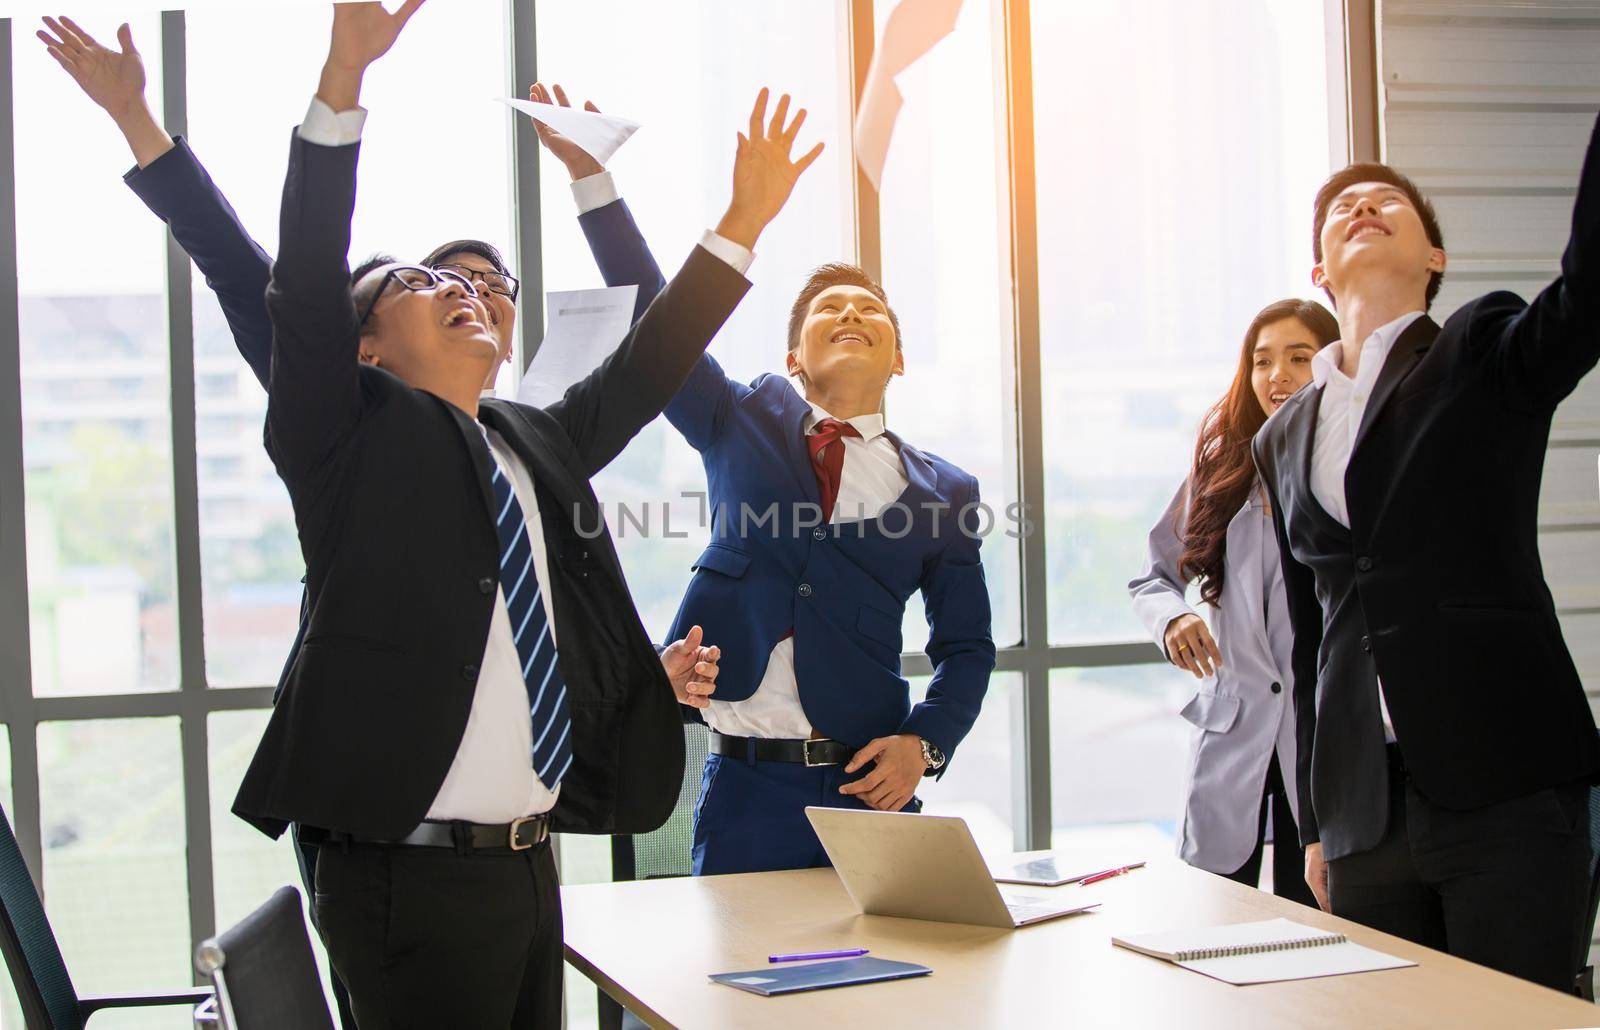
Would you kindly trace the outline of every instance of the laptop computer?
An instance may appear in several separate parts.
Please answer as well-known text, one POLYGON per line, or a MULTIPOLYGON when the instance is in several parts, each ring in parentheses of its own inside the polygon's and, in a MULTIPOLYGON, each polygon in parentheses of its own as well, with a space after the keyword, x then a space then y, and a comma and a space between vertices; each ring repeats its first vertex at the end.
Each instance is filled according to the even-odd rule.
POLYGON ((964 820, 956 817, 807 806, 806 814, 851 898, 862 913, 1006 928, 1015 928, 1097 908, 1098 902, 1074 905, 999 889, 964 820))

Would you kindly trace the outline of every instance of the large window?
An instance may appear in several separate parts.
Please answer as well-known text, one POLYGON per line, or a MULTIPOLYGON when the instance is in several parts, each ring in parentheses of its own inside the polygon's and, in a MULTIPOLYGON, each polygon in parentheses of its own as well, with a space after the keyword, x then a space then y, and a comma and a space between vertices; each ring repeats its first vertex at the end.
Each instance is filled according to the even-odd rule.
MULTIPOLYGON (((743 381, 783 369, 785 328, 790 303, 808 271, 823 262, 853 258, 843 189, 851 164, 837 51, 839 32, 834 5, 810 5, 802 9, 727 0, 683 6, 606 0, 582 5, 544 4, 538 7, 539 68, 548 82, 560 82, 576 103, 591 98, 600 108, 643 124, 610 163, 610 170, 666 276, 671 278, 706 229, 715 227, 731 196, 731 173, 736 133, 746 130, 751 106, 761 86, 789 95, 809 112, 797 148, 823 141, 827 150, 799 182, 787 207, 756 244, 751 288, 710 348, 729 375, 743 381), (670 88, 663 88, 662 54, 671 54, 670 88), (611 27, 604 34, 591 31, 597 23, 611 27)), ((700 510, 706 482, 698 456, 663 419, 658 419, 594 480, 646 628, 657 641, 664 637, 689 578, 689 567, 710 535, 700 510), (623 506, 649 519, 645 532, 619 516, 623 506), (669 507, 673 535, 664 537, 662 518, 669 507)), ((546 289, 587 288, 602 284, 580 229, 564 166, 545 155, 541 167, 544 277, 546 289)))
MULTIPOLYGON (((1130 606, 1126 584, 1143 566, 1147 533, 1187 473, 1202 412, 1226 391, 1236 367, 1244 329, 1259 308, 1284 297, 1310 297, 1309 201, 1330 166, 1322 4, 1255 0, 1154 0, 1139 2, 1032 3, 1044 455, 1050 639, 1054 644, 1083 645, 1147 639, 1130 606)), ((1142 669, 1052 674, 1053 802, 1056 826, 1104 820, 1175 820, 1183 786, 1184 725, 1172 716, 1194 685, 1187 673, 1157 666, 1142 669), (1140 775, 1106 782, 1099 755, 1129 754, 1140 775)))
MULTIPOLYGON (((1166 847, 1180 807, 1191 731, 1175 714, 1194 684, 1161 662, 1131 613, 1124 585, 1142 563, 1145 532, 1184 474, 1200 414, 1226 387, 1245 323, 1267 301, 1309 293, 1306 202, 1329 163, 1323 2, 1265 0, 965 0, 953 32, 896 80, 903 101, 879 192, 867 191, 854 165, 850 110, 871 53, 846 45, 881 32, 895 0, 833 3, 457 0, 431 5, 367 80, 362 172, 351 260, 379 250, 414 259, 447 238, 487 238, 520 266, 527 315, 543 291, 600 286, 561 165, 530 149, 515 155, 528 180, 513 181, 513 147, 533 142, 494 98, 527 93, 509 70, 519 65, 643 126, 609 166, 668 277, 727 204, 734 140, 763 84, 810 110, 799 144, 828 146, 757 247, 751 289, 711 349, 735 379, 783 370, 787 310, 807 271, 828 260, 862 261, 881 275, 902 321, 907 372, 887 393, 889 428, 977 476, 994 522, 982 548, 1000 660, 982 714, 945 777, 923 785, 928 810, 966 817, 985 850, 1056 843, 1166 847), (1026 497, 1036 535, 1022 541, 1013 504, 1026 497)), ((161 226, 117 178, 131 160, 113 125, 56 69, 19 16, 0 58, 9 66, 16 166, 0 193, 15 211, 19 263, 17 377, 0 377, 0 407, 20 410, 20 434, 0 427, 0 503, 26 533, 0 532, 0 563, 28 574, 0 584, 5 669, 0 795, 37 870, 78 987, 88 992, 185 980, 193 939, 230 924, 296 874, 292 849, 238 822, 228 808, 259 737, 298 616, 303 566, 288 499, 260 445, 266 400, 199 274, 168 265, 161 226)), ((255 3, 133 18, 155 105, 168 95, 193 147, 267 254, 274 252, 288 139, 312 95, 329 16, 325 5, 255 3)), ((595 480, 647 630, 662 640, 704 541, 699 457, 660 419, 595 480)), ((568 883, 610 877, 608 840, 562 841, 568 883)), ((906 663, 915 701, 931 681, 927 657, 913 650, 906 663)), ((910 601, 904 639, 916 650, 927 636, 920 598, 910 601)), ((575 981, 568 1016, 587 1019, 589 986, 575 981)), ((1585 608, 1568 621, 1575 648, 1591 636, 1585 608)), ((109 42, 116 21, 92 16, 85 26, 109 42)), ((501 373, 500 393, 515 390, 520 362, 501 373)), ((1556 591, 1586 597, 1554 568, 1556 591)))

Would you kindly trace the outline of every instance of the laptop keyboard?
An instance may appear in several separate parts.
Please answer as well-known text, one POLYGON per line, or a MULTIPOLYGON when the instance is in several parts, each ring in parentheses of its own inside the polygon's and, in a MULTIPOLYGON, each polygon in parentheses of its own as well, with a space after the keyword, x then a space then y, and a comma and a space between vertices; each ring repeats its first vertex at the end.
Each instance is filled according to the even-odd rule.
POLYGON ((1060 911, 1061 906, 1048 901, 1027 896, 1002 892, 1002 898, 1009 912, 1020 921, 1060 911))

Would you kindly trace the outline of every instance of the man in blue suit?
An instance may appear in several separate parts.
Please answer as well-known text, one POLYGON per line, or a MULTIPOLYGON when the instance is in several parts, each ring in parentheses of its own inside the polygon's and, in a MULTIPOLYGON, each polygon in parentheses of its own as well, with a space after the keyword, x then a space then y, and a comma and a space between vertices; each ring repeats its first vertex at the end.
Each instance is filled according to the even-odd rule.
MULTIPOLYGON (((897 810, 921 808, 914 793, 923 776, 941 774, 978 715, 995 659, 988 596, 979 556, 978 484, 972 475, 905 442, 884 427, 883 401, 888 382, 905 370, 898 322, 882 288, 858 267, 832 263, 815 270, 796 297, 788 324, 786 375, 763 374, 747 385, 730 379, 710 354, 703 356, 664 414, 703 459, 710 497, 712 537, 699 559, 670 633, 698 624, 721 646, 720 675, 709 704, 688 710, 713 729, 694 832, 694 872, 708 874, 821 866, 828 861, 803 812, 808 804, 897 810), (906 602, 920 589, 931 631, 926 648, 935 668, 925 701, 913 706, 900 668, 901 626, 906 602)), ((608 285, 638 284, 638 316, 663 285, 661 273, 607 173, 582 151, 541 125, 544 144, 567 164, 582 211, 580 222, 608 285)), ((541 86, 532 98, 550 101, 541 86)))

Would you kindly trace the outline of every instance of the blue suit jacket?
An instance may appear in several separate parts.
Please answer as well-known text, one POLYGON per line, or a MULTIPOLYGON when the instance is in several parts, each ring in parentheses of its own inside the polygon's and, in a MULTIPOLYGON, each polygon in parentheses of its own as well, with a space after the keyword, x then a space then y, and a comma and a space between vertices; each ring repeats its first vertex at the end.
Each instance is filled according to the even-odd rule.
MULTIPOLYGON (((712 516, 712 538, 698 560, 668 639, 676 639, 697 623, 722 651, 716 699, 737 702, 753 695, 775 644, 793 628, 796 672, 802 706, 816 731, 856 747, 881 736, 904 732, 924 737, 951 757, 978 715, 995 659, 988 594, 979 557, 979 540, 959 530, 962 509, 979 501, 975 477, 888 434, 899 450, 909 482, 896 507, 867 522, 822 525, 816 480, 802 436, 809 405, 784 376, 764 373, 748 385, 733 381, 709 354, 702 358, 664 414, 703 458, 712 516), (900 667, 902 618, 907 600, 921 589, 931 633, 926 648, 935 670, 925 701, 912 708, 900 667)), ((607 285, 638 284, 637 318, 661 289, 662 275, 625 205, 620 200, 579 217, 607 285)))

